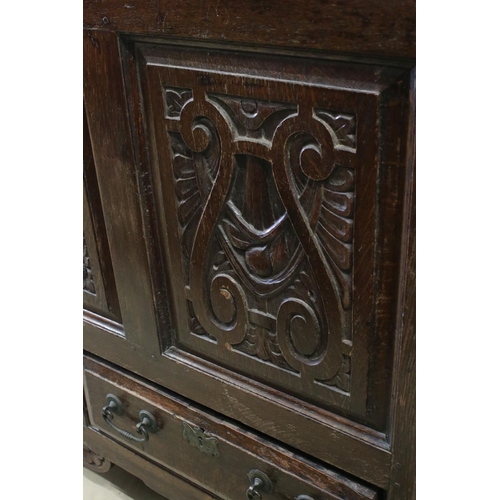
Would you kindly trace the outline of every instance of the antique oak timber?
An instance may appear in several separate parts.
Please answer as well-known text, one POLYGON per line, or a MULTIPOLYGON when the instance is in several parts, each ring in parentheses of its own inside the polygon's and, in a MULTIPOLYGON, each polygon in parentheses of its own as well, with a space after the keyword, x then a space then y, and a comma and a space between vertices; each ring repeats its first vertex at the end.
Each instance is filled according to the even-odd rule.
POLYGON ((84 0, 84 464, 103 473, 114 463, 130 471, 168 499, 405 500, 415 499, 415 2, 388 2, 260 1, 84 0))

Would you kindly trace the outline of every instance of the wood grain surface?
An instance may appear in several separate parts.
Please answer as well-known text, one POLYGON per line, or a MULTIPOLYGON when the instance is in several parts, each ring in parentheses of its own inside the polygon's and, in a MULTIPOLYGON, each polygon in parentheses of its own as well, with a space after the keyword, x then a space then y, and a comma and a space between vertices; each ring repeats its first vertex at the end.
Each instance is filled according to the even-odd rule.
POLYGON ((249 45, 265 45, 277 47, 303 48, 359 54, 379 55, 403 58, 415 58, 415 2, 411 0, 389 0, 382 2, 371 0, 339 0, 332 2, 323 0, 275 2, 256 0, 183 1, 165 0, 85 0, 84 5, 84 27, 90 29, 100 29, 190 39, 219 41, 249 45))
MULTIPOLYGON (((87 389, 84 422, 88 459, 94 464, 115 462, 135 472, 158 492, 181 499, 229 498, 242 488, 251 459, 276 462, 275 478, 294 476, 282 492, 288 499, 304 493, 314 498, 371 498, 411 500, 415 498, 415 6, 414 0, 378 2, 366 0, 266 2, 262 1, 84 0, 84 348, 94 359, 87 358, 87 389), (147 401, 170 419, 202 423, 218 434, 231 456, 225 490, 214 485, 209 454, 196 455, 195 438, 181 458, 181 438, 175 441, 178 454, 147 453, 113 437, 97 424, 101 392, 110 387, 129 395, 134 407, 147 401), (196 472, 192 465, 202 460, 207 469, 196 472)), ((194 425, 193 436, 204 436, 194 425)))

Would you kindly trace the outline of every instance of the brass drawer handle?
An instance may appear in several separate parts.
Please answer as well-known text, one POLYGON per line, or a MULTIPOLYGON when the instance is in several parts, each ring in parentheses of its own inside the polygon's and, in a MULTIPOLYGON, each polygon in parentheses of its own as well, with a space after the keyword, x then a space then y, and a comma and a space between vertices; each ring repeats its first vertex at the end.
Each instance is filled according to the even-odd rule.
POLYGON ((154 416, 149 412, 145 410, 141 410, 139 413, 139 422, 135 428, 138 433, 142 435, 142 437, 138 437, 129 432, 119 428, 112 421, 115 415, 122 415, 124 412, 123 405, 118 397, 112 394, 108 394, 106 397, 106 405, 102 410, 102 415, 106 423, 109 425, 122 436, 132 441, 141 443, 149 441, 149 433, 156 433, 158 430, 158 423, 154 416))
POLYGON ((264 473, 256 469, 252 469, 248 474, 248 477, 252 485, 247 489, 246 495, 248 500, 261 500, 262 498, 261 492, 270 493, 273 489, 273 485, 271 481, 268 476, 264 473))

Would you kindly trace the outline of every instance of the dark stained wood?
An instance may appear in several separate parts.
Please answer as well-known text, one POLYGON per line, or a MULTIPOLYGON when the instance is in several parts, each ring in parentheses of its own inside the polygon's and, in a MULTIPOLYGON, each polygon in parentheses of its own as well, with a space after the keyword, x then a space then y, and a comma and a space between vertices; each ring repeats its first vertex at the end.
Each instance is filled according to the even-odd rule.
POLYGON ((340 497, 346 500, 377 499, 376 492, 338 474, 265 440, 235 425, 197 409, 192 405, 178 398, 138 382, 131 377, 108 368, 103 364, 85 357, 85 387, 90 413, 91 426, 125 443, 140 453, 224 498, 237 500, 245 497, 245 493, 250 485, 246 476, 250 470, 257 469, 266 473, 274 483, 273 494, 278 498, 294 498, 304 493, 315 498, 331 499, 340 497), (125 430, 132 430, 138 419, 139 412, 144 409, 154 414, 159 423, 160 430, 156 434, 151 434, 148 443, 136 444, 123 438, 106 424, 100 413, 108 393, 116 394, 124 404, 125 414, 113 418, 114 424, 125 430), (184 433, 185 423, 192 428, 203 429, 204 434, 217 442, 218 456, 201 452, 199 447, 193 447, 186 439, 184 433))
POLYGON ((169 46, 139 44, 137 52, 146 116, 137 116, 137 123, 146 122, 153 135, 142 143, 156 144, 154 167, 141 175, 146 193, 155 193, 153 206, 159 216, 164 252, 169 270, 172 328, 177 335, 162 346, 167 357, 171 347, 193 352, 212 361, 320 405, 383 431, 386 423, 389 394, 392 319, 396 304, 399 236, 404 152, 398 145, 405 133, 406 71, 268 57, 192 50, 169 46), (197 114, 212 143, 200 154, 185 143, 193 112, 197 114), (311 148, 317 139, 325 155, 312 161, 330 165, 328 173, 304 172, 305 164, 299 160, 300 148, 311 148), (296 137, 289 160, 274 132, 291 126, 296 137), (322 129, 317 127, 296 109, 307 109, 310 105, 327 126, 322 129), (368 362, 370 344, 379 345, 372 362, 368 362), (234 156, 236 161, 221 172, 225 159, 234 156), (327 129, 338 142, 330 148, 327 129), (256 111, 245 114, 245 106, 255 106, 256 111), (300 314, 289 329, 287 321, 300 314), (382 134, 377 137, 377 123, 381 123, 382 134), (277 168, 290 160, 290 167, 277 168))
MULTIPOLYGON (((348 433, 357 438, 345 439, 345 426, 321 406, 384 432, 387 419, 394 311, 396 306, 398 247, 404 150, 398 145, 405 133, 407 71, 347 64, 247 55, 237 57, 222 51, 206 53, 199 50, 143 43, 135 51, 134 42, 126 42, 122 48, 126 72, 125 81, 135 143, 143 207, 142 212, 153 282, 167 269, 171 295, 170 326, 160 336, 162 341, 157 352, 150 349, 158 343, 158 332, 146 326, 142 330, 144 352, 113 338, 114 347, 104 345, 111 340, 97 333, 86 345, 87 349, 182 394, 383 487, 388 481, 387 441, 366 428, 347 425, 348 433), (321 172, 300 173, 305 165, 291 165, 294 181, 305 187, 298 205, 293 198, 284 206, 286 172, 272 174, 271 163, 278 165, 285 160, 278 146, 270 147, 276 113, 281 121, 299 108, 307 109, 306 99, 328 126, 324 129, 310 128, 323 141, 324 161, 335 171, 325 174, 325 181, 313 181, 321 172), (233 114, 234 123, 209 112, 223 148, 241 148, 232 152, 209 147, 214 157, 193 156, 182 142, 184 105, 192 98, 193 90, 215 96, 215 103, 233 114), (211 165, 217 165, 217 154, 232 156, 235 152, 240 164, 235 164, 235 178, 218 176, 218 181, 243 187, 230 192, 240 220, 223 207, 223 224, 208 231, 201 244, 203 198, 210 188, 211 165), (219 319, 231 323, 236 300, 244 300, 242 330, 248 321, 253 328, 236 342, 215 325, 219 319), (287 316, 306 312, 293 338, 307 353, 298 357, 287 347, 287 316), (205 275, 205 254, 222 270, 218 275, 226 284, 208 291, 208 305, 200 288, 217 277, 205 275), (283 215, 286 226, 264 242, 245 240, 255 227, 263 231, 283 215), (228 381, 233 393, 241 390, 240 406, 228 405, 227 398, 216 395, 220 377, 228 381), (270 416, 284 410, 296 427, 277 426, 270 416), (352 447, 359 447, 359 435, 374 451, 365 451, 366 461, 360 463, 352 447), (222 250, 211 243, 212 234, 217 238, 221 229, 226 246, 221 262, 215 262, 222 250), (249 378, 250 387, 258 387, 264 398, 249 398, 246 379, 232 374, 234 370, 249 378), (324 362, 308 368, 307 355, 317 356, 328 342, 324 362), (330 126, 337 142, 329 153, 326 132, 330 126), (200 279, 197 298, 186 273, 200 279), (308 331, 317 327, 316 344, 308 345, 308 331), (247 142, 233 140, 233 133, 241 134, 246 125, 247 142), (232 253, 232 267, 242 259, 243 267, 234 272, 227 266, 232 253), (304 440, 297 428, 310 429, 313 438, 304 440), (309 242, 310 232, 316 232, 321 246, 309 242), (243 107, 260 105, 255 117, 243 107), (213 393, 201 390, 208 382, 212 377, 213 393), (158 244, 166 261, 164 268, 158 258, 158 244), (378 121, 384 126, 379 139, 375 132, 378 121), (281 390, 281 394, 254 382, 258 381, 281 390), (247 95, 243 105, 231 95, 247 95), (323 427, 333 441, 326 440, 318 428, 323 427), (217 86, 232 89, 230 94, 221 94, 217 86), (210 317, 210 306, 219 316, 215 322, 210 317), (258 191, 263 184, 268 186, 265 197, 258 191), (300 202, 309 214, 302 220, 300 202), (262 101, 255 96, 272 96, 274 100, 262 101), (143 92, 137 86, 136 63, 143 92), (171 88, 156 84, 166 78, 171 88), (234 223, 244 221, 237 235, 234 223), (181 370, 189 376, 168 376, 181 370), (144 136, 144 126, 151 130, 151 136, 144 136), (158 159, 148 168, 152 154, 158 159), (371 358, 370 345, 378 346, 371 358), (189 256, 195 246, 199 254, 189 256), (334 446, 338 438, 344 447, 334 446), (244 287, 245 300, 238 290, 244 287), (243 147, 254 148, 251 155, 243 147)), ((311 147, 307 122, 300 124, 298 148, 311 147)), ((154 295, 165 296, 162 287, 154 295)))
POLYGON ((86 401, 85 397, 85 393, 83 393, 83 425, 84 427, 88 426, 90 422, 89 419, 88 410, 86 401))
MULTIPOLYGON (((94 455, 125 465, 156 490, 177 499, 245 498, 246 470, 254 460, 281 482, 286 499, 302 494, 327 499, 337 490, 342 498, 381 498, 407 500, 415 499, 415 75, 415 5, 413 0, 378 2, 367 0, 265 2, 258 1, 84 0, 84 349, 105 361, 85 357, 89 415, 84 404, 84 424, 90 462, 94 455), (122 440, 99 418, 105 392, 119 390, 135 415, 145 403, 169 429, 141 447, 122 440), (217 434, 228 458, 224 477, 215 464, 223 462, 208 440, 203 447, 204 432, 217 434), (182 423, 187 424, 191 442, 182 439, 182 423), (309 491, 296 491, 296 485, 308 485, 309 491)), ((116 421, 132 430, 133 416, 128 411, 116 421)))
POLYGON ((102 314, 108 313, 108 306, 106 298, 106 290, 104 285, 99 256, 96 241, 96 236, 93 225, 87 193, 84 183, 83 196, 84 205, 83 216, 83 303, 85 308, 97 310, 102 314))
POLYGON ((84 105, 83 115, 84 125, 83 147, 84 159, 83 164, 84 232, 83 253, 84 267, 83 300, 85 308, 94 310, 115 321, 121 320, 115 281, 104 222, 104 216, 102 210, 99 188, 96 176, 91 142, 88 127, 87 118, 84 105))
POLYGON ((391 456, 384 435, 325 411, 320 411, 294 398, 284 396, 277 391, 266 390, 262 385, 243 377, 236 377, 207 362, 203 362, 183 356, 158 359, 153 359, 147 350, 137 346, 130 346, 126 340, 114 332, 104 330, 93 322, 84 322, 84 348, 131 371, 139 371, 143 377, 181 394, 189 394, 190 398, 207 407, 217 409, 232 418, 332 465, 383 488, 389 486, 391 456), (103 332, 110 336, 103 342, 103 332))
POLYGON ((188 39, 225 41, 247 45, 271 45, 277 47, 290 47, 397 57, 415 57, 415 2, 411 0, 388 0, 381 2, 362 0, 339 0, 335 1, 313 0, 305 3, 300 0, 290 0, 286 2, 269 2, 265 0, 232 0, 179 2, 171 0, 132 0, 128 1, 110 0, 85 0, 84 5, 84 27, 91 29, 102 29, 188 39))
POLYGON ((116 35, 109 32, 88 32, 84 33, 84 95, 90 134, 94 153, 95 168, 101 194, 103 212, 124 328, 128 340, 133 343, 146 345, 156 351, 155 347, 142 340, 143 332, 156 330, 156 320, 154 308, 154 300, 149 279, 147 260, 143 246, 137 243, 142 241, 141 219, 135 167, 133 163, 133 158, 123 90, 123 83, 116 35))
MULTIPOLYGON (((369 416, 380 414, 380 407, 389 408, 391 394, 389 390, 382 390, 382 381, 388 381, 392 378, 394 342, 396 324, 400 275, 401 241, 406 230, 403 217, 403 195, 405 188, 408 125, 410 72, 407 71, 405 80, 382 95, 380 101, 380 121, 378 125, 380 132, 380 148, 378 157, 376 206, 374 215, 376 222, 375 229, 377 236, 375 241, 372 292, 375 301, 371 321, 371 333, 368 364, 369 368, 366 410, 369 416), (391 194, 389 186, 393 189, 391 194)), ((384 413, 384 427, 387 431, 388 414, 384 413)), ((364 206, 364 197, 362 192, 359 197, 364 206)), ((363 261, 362 266, 367 271, 367 263, 363 261)), ((361 320, 360 314, 355 312, 355 316, 361 320)))
POLYGON ((412 76, 410 127, 408 138, 408 167, 406 179, 405 220, 406 231, 402 249, 401 288, 398 322, 398 333, 396 347, 396 360, 394 374, 393 406, 394 410, 392 432, 393 457, 391 471, 391 483, 387 500, 414 500, 416 496, 416 332, 416 182, 415 165, 416 161, 415 128, 415 104, 416 92, 415 71, 412 76))

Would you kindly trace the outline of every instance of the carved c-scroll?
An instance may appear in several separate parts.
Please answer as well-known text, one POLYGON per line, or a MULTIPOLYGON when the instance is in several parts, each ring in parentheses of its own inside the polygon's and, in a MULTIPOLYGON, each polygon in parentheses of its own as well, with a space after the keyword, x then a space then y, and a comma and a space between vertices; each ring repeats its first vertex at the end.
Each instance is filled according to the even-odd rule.
MULTIPOLYGON (((345 327, 339 290, 333 277, 325 257, 312 228, 304 214, 297 192, 296 180, 292 173, 292 163, 297 162, 305 176, 314 181, 321 181, 327 179, 335 168, 335 153, 333 136, 325 126, 313 117, 313 106, 300 108, 307 110, 296 116, 284 121, 277 130, 273 142, 272 157, 274 178, 282 201, 311 265, 315 280, 319 287, 327 326, 327 345, 322 358, 315 364, 300 363, 300 371, 304 377, 326 379, 335 375, 339 370, 342 359, 341 347, 342 339, 342 331, 345 327), (299 158, 292 158, 290 154, 291 144, 296 136, 300 136, 305 129, 312 140, 301 148, 299 158)), ((279 342, 287 361, 294 358, 300 360, 295 351, 290 349, 291 345, 288 339, 291 334, 285 327, 278 327, 279 342)), ((291 314, 293 310, 287 306, 286 313, 291 314)))

